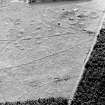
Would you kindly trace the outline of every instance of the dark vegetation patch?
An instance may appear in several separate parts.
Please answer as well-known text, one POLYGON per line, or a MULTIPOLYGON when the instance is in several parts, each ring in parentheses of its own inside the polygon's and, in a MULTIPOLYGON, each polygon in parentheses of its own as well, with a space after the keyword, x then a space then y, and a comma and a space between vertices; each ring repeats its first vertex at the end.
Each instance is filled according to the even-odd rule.
POLYGON ((49 3, 58 2, 63 2, 61 1, 66 2, 70 2, 68 1, 73 2, 82 2, 80 1, 85 2, 83 1, 87 2, 85 1, 92 1, 90 0, 29 0, 29 3, 32 3, 30 4, 35 3, 47 3, 51 2, 49 3))
POLYGON ((48 97, 50 98, 40 98, 37 100, 29 100, 22 102, 18 101, 16 102, 12 102, 0 103, 0 105, 68 105, 68 99, 61 97, 56 98, 52 97, 48 97))
POLYGON ((76 91, 73 99, 71 103, 71 105, 105 105, 105 29, 101 29, 100 32, 100 33, 97 37, 97 41, 95 45, 94 46, 93 51, 92 51, 88 61, 87 62, 85 66, 85 69, 83 74, 76 91))

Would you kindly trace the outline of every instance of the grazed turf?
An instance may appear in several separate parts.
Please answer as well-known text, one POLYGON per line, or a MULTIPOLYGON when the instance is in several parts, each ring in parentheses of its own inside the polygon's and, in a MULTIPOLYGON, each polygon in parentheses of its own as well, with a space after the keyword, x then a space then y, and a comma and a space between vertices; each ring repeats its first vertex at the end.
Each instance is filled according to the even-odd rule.
POLYGON ((12 101, 22 100, 43 98, 54 97, 59 97, 59 96, 71 98, 79 80, 79 77, 83 69, 81 69, 91 46, 97 29, 99 25, 100 21, 103 16, 103 6, 99 9, 95 8, 92 4, 97 4, 95 3, 89 3, 88 6, 85 3, 76 5, 77 4, 65 4, 61 3, 60 5, 56 4, 42 5, 36 5, 31 7, 28 5, 20 3, 7 4, 9 5, 6 7, 0 8, 0 48, 0 97, 0 101, 12 101))
MULTIPOLYGON (((104 78, 105 72, 105 30, 103 27, 100 31, 100 33, 97 37, 97 41, 95 45, 94 46, 93 50, 87 63, 86 63, 84 72, 81 80, 78 86, 73 99, 71 103, 71 105, 104 105, 105 101, 105 76, 104 78)), ((0 103, 0 105, 68 105, 68 99, 61 97, 56 98, 52 97, 48 97, 50 98, 40 98, 37 100, 29 100, 21 102, 17 101, 18 102, 12 102, 0 103)))

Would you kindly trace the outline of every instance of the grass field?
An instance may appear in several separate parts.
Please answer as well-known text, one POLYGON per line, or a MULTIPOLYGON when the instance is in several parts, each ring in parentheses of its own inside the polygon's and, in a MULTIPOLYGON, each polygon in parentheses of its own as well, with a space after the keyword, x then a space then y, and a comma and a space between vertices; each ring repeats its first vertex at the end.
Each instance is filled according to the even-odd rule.
POLYGON ((87 5, 85 2, 77 4, 75 3, 66 4, 60 3, 50 4, 40 5, 42 4, 36 5, 30 5, 22 3, 12 3, 4 5, 0 9, 0 67, 0 102, 16 102, 17 100, 24 101, 28 99, 35 100, 40 98, 44 98, 55 97, 55 98, 51 100, 56 100, 57 97, 62 97, 61 100, 64 100, 64 102, 67 102, 67 100, 72 98, 77 85, 82 73, 85 62, 95 39, 98 31, 102 23, 103 17, 103 5, 96 9, 96 3, 95 5, 91 3, 87 5), (66 101, 65 100, 66 97, 66 101))
POLYGON ((105 30, 104 26, 103 26, 100 31, 99 35, 97 37, 97 41, 95 45, 94 46, 93 51, 92 51, 88 61, 87 62, 85 66, 85 69, 83 74, 76 91, 73 100, 72 99, 71 104, 68 104, 69 99, 62 97, 58 97, 40 98, 36 100, 35 99, 31 100, 19 101, 12 102, 0 103, 0 105, 104 105, 105 101, 105 77, 104 79, 105 73, 105 50, 105 30))

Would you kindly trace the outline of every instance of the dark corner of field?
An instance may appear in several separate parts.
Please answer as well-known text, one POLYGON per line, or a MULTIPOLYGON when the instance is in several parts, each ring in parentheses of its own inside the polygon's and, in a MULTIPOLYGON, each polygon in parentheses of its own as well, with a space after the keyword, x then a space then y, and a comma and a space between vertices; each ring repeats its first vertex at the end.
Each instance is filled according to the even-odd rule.
POLYGON ((32 99, 31 101, 31 99, 24 101, 10 102, 0 103, 0 105, 68 105, 68 99, 63 97, 56 97, 58 98, 52 97, 48 97, 50 98, 40 98, 36 100, 32 99))
POLYGON ((88 61, 87 62, 85 66, 84 72, 82 76, 76 91, 73 99, 71 103, 71 105, 105 105, 105 28, 101 28, 99 35, 98 33, 96 44, 94 46, 88 61))

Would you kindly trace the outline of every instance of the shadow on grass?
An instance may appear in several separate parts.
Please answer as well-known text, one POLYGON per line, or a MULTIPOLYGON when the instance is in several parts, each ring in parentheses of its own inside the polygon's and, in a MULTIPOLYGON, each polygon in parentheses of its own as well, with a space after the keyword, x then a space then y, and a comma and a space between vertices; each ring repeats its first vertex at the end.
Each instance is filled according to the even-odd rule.
POLYGON ((50 97, 48 98, 40 98, 37 100, 27 100, 22 102, 18 101, 16 102, 12 102, 0 103, 0 105, 68 105, 68 99, 67 99, 63 97, 59 97, 55 98, 54 97, 50 97))
POLYGON ((54 3, 59 4, 63 4, 66 3, 64 4, 68 3, 66 4, 71 3, 69 4, 73 3, 84 2, 88 2, 93 0, 29 0, 29 4, 32 4, 30 5, 35 4, 56 4, 54 3))

